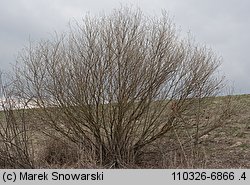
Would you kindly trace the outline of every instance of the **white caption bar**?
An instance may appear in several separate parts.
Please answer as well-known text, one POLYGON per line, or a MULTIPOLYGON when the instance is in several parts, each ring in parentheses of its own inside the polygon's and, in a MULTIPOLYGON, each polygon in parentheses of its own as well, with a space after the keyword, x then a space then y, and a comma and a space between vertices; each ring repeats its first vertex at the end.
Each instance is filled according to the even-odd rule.
POLYGON ((170 169, 172 170, 144 169, 143 170, 137 169, 105 170, 99 169, 93 170, 75 169, 77 170, 69 169, 62 170, 58 169, 38 169, 18 170, 2 169, 0 172, 0 184, 23 184, 27 185, 40 184, 58 184, 62 185, 67 184, 87 184, 92 185, 96 184, 109 185, 131 185, 135 184, 150 185, 185 184, 216 184, 250 184, 250 169, 241 169, 237 170, 233 169, 218 169, 202 170, 204 169, 190 170, 184 169, 180 170, 176 169, 176 170, 170 169))

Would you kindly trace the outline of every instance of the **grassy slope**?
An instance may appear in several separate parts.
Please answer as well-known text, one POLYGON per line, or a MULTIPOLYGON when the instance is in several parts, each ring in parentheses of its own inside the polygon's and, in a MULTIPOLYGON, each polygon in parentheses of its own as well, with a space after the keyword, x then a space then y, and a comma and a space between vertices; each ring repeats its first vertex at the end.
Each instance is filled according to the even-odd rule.
POLYGON ((240 95, 234 97, 234 101, 235 109, 236 114, 232 116, 228 124, 210 133, 206 139, 201 143, 206 147, 207 161, 207 168, 250 168, 250 95, 240 95))
MULTIPOLYGON (((239 95, 234 97, 233 102, 234 100, 235 110, 236 114, 232 116, 228 124, 227 124, 222 127, 215 130, 210 133, 202 140, 201 145, 204 146, 206 155, 206 163, 205 168, 250 168, 250 95, 239 95)), ((0 118, 2 119, 3 113, 4 112, 0 111, 0 118)), ((222 97, 218 97, 215 101, 220 101, 222 97)), ((32 141, 39 140, 41 139, 37 138, 32 141)))

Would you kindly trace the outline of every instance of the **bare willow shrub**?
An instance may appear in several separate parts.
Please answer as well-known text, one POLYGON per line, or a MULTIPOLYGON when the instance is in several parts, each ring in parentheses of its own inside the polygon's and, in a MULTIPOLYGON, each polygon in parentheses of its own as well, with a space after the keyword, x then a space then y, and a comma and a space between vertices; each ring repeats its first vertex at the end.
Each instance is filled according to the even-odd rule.
POLYGON ((69 33, 61 36, 57 36, 52 40, 42 41, 36 44, 32 44, 23 51, 19 58, 15 73, 15 83, 16 95, 30 101, 40 108, 40 119, 58 133, 74 142, 95 148, 98 164, 110 167, 123 167, 134 163, 145 147, 155 141, 160 139, 177 127, 182 121, 181 117, 194 103, 215 95, 221 87, 222 81, 217 75, 217 69, 221 60, 208 48, 194 44, 190 39, 179 39, 175 27, 167 15, 163 13, 160 18, 147 17, 141 11, 127 8, 121 8, 108 15, 97 17, 86 16, 82 23, 78 23, 71 27, 69 33))
POLYGON ((25 109, 21 109, 17 102, 13 100, 12 92, 8 87, 8 85, 3 83, 3 79, 2 78, 4 74, 0 73, 0 168, 35 168, 32 146, 30 136, 30 132, 28 124, 29 123, 27 115, 24 113, 25 109))

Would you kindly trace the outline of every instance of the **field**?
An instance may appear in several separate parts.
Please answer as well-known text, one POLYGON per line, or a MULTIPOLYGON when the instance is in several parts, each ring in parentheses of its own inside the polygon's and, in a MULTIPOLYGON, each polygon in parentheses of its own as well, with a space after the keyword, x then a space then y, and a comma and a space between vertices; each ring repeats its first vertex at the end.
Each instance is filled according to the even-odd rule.
MULTIPOLYGON (((164 138, 155 142, 145 149, 144 155, 141 155, 140 162, 132 166, 128 166, 128 168, 250 168, 250 95, 238 95, 232 97, 233 113, 227 121, 217 128, 206 134, 202 135, 195 145, 186 145, 184 143, 187 139, 184 132, 180 131, 177 138, 172 132, 164 138)), ((37 125, 29 125, 29 128, 32 132, 31 138, 33 149, 34 159, 37 166, 43 168, 103 168, 103 166, 96 166, 94 158, 95 154, 91 152, 80 154, 80 163, 79 160, 79 156, 74 155, 78 153, 77 149, 61 142, 58 142, 41 134, 40 131, 46 130, 45 126, 36 124, 37 125)), ((219 109, 217 108, 225 97, 217 97, 211 102, 210 100, 206 110, 203 111, 210 115, 203 115, 204 119, 201 120, 211 119, 209 117, 219 109)), ((1 118, 3 121, 3 112, 0 112, 1 118)))
MULTIPOLYGON (((199 145, 199 151, 201 159, 199 159, 199 156, 193 156, 195 159, 190 163, 195 165, 193 166, 185 166, 183 167, 200 168, 246 168, 250 168, 250 95, 238 95, 232 97, 233 113, 228 122, 200 138, 199 145)), ((214 110, 214 106, 220 102, 223 97, 217 97, 213 103, 207 107, 210 109, 214 110)))
POLYGON ((232 117, 228 124, 214 131, 207 135, 207 138, 202 141, 202 145, 206 148, 207 160, 207 168, 250 168, 250 95, 240 95, 234 97, 234 103, 237 109, 235 113, 232 117))

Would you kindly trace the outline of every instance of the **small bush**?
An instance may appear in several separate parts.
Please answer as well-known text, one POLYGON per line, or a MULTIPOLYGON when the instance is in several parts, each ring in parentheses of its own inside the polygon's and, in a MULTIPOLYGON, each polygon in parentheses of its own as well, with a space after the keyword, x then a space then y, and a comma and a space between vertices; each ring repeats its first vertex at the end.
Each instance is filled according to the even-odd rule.
POLYGON ((67 142, 62 141, 64 140, 52 139, 48 139, 50 140, 47 140, 44 146, 41 150, 39 154, 39 158, 40 162, 44 163, 46 167, 47 166, 52 166, 54 167, 59 166, 57 167, 64 166, 68 166, 78 162, 78 152, 77 148, 73 145, 67 142))
POLYGON ((77 145, 74 143, 61 138, 59 139, 55 139, 49 136, 41 146, 41 149, 38 155, 38 166, 41 168, 98 168, 96 164, 97 164, 94 152, 90 152, 90 150, 85 147, 77 145))

